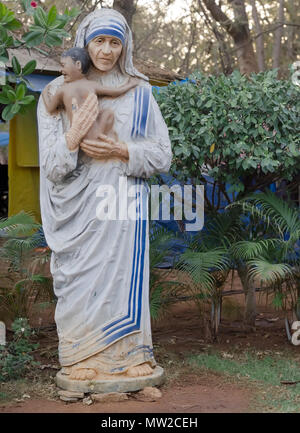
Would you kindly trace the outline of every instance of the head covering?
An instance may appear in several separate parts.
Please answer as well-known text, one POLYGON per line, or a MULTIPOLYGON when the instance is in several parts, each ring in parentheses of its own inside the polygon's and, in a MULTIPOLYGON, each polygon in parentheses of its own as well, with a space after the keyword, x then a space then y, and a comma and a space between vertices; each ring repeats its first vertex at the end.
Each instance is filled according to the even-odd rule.
POLYGON ((102 35, 107 35, 114 36, 120 39, 123 45, 125 43, 126 29, 124 22, 120 20, 105 17, 104 15, 97 17, 92 21, 87 29, 85 37, 85 45, 88 45, 89 42, 97 36, 102 35))
POLYGON ((119 61, 119 65, 122 72, 142 79, 148 81, 148 78, 137 70, 133 65, 132 54, 133 48, 132 33, 124 16, 115 10, 106 8, 101 8, 91 13, 84 18, 77 30, 75 39, 74 46, 83 48, 95 37, 101 34, 105 34, 118 37, 122 41, 123 49, 119 61))

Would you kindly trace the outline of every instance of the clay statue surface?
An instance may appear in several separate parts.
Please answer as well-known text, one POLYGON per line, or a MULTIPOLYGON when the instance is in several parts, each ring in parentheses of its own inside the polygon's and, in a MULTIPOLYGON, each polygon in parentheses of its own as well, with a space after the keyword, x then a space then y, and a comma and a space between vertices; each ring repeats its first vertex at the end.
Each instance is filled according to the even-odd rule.
POLYGON ((149 304, 149 269, 148 188, 146 179, 156 173, 168 172, 172 157, 168 130, 154 97, 148 79, 132 65, 132 33, 124 17, 115 10, 102 8, 88 15, 79 25, 74 44, 75 48, 84 48, 89 54, 92 64, 83 78, 80 63, 63 56, 65 74, 53 80, 38 104, 38 123, 40 166, 40 200, 43 228, 47 242, 52 252, 51 265, 54 291, 57 298, 55 318, 59 340, 59 360, 62 367, 60 375, 66 380, 86 388, 91 381, 102 380, 118 384, 122 378, 132 387, 132 377, 137 383, 155 376, 158 370, 153 352, 149 304), (101 218, 96 211, 102 199, 99 189, 108 187, 113 190, 119 207, 116 218, 101 218), (135 212, 135 218, 126 217, 129 205, 135 212), (69 67, 77 73, 69 79, 69 67), (49 114, 59 107, 56 116, 49 114), (111 115, 97 117, 107 111, 111 115), (114 97, 97 98, 107 94, 114 97))
MULTIPOLYGON (((91 62, 88 52, 83 48, 77 48, 75 47, 62 53, 60 61, 64 78, 64 83, 57 91, 54 96, 49 95, 47 87, 42 94, 47 110, 50 114, 55 114, 61 108, 65 109, 71 126, 73 111, 81 107, 89 95, 117 97, 127 92, 138 84, 138 80, 132 77, 130 77, 127 83, 117 88, 109 87, 104 87, 94 81, 88 80, 85 76, 90 66, 91 62)), ((114 118, 113 111, 109 109, 103 110, 100 109, 97 118, 85 136, 86 139, 96 139, 102 134, 117 138, 113 130, 114 118)), ((70 150, 74 150, 78 144, 74 148, 70 146, 70 150)))

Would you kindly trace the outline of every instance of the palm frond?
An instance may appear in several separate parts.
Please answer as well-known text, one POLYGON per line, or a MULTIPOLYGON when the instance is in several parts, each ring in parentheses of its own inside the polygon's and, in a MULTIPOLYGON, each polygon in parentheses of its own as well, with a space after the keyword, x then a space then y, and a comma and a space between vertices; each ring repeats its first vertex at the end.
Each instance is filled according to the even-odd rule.
POLYGON ((171 240, 176 238, 176 235, 172 232, 164 227, 155 226, 153 225, 150 232, 149 237, 150 246, 149 251, 150 266, 150 270, 154 268, 162 262, 166 254, 169 249, 169 245, 171 240))
POLYGON ((33 249, 36 248, 41 242, 42 236, 38 235, 39 234, 35 234, 31 236, 26 238, 9 238, 3 245, 0 249, 0 259, 4 260, 10 263, 12 268, 17 271, 26 257, 26 254, 28 258, 33 249))
POLYGON ((152 319, 157 320, 160 316, 163 304, 162 299, 163 286, 161 285, 157 285, 153 290, 151 293, 150 302, 150 314, 152 319))
POLYGON ((21 211, 20 213, 11 216, 7 218, 0 218, 0 228, 7 236, 14 237, 22 235, 25 236, 31 235, 34 231, 38 230, 41 226, 41 224, 37 223, 34 218, 32 214, 21 211))
POLYGON ((255 194, 253 194, 245 199, 253 204, 252 212, 265 220, 277 231, 281 234, 300 232, 300 215, 299 210, 292 204, 280 198, 270 191, 255 194))
POLYGON ((196 250, 200 248, 200 250, 210 250, 217 247, 224 248, 228 248, 234 240, 236 236, 236 231, 239 225, 239 218, 238 214, 236 210, 233 210, 211 216, 210 216, 206 222, 203 230, 199 232, 198 236, 196 236, 194 242, 190 244, 190 248, 196 250))
POLYGON ((259 278, 263 282, 270 284, 274 284, 275 283, 284 281, 287 277, 291 277, 293 274, 292 268, 288 264, 284 263, 270 263, 267 259, 263 258, 257 258, 252 260, 248 262, 249 266, 250 264, 249 277, 253 278, 259 278))
POLYGON ((239 241, 233 244, 230 248, 230 252, 235 259, 247 260, 245 261, 250 260, 256 257, 261 256, 268 252, 272 248, 281 247, 283 242, 278 239, 260 239, 262 240, 244 241, 239 241))
POLYGON ((227 250, 223 248, 216 248, 209 251, 201 252, 197 252, 188 250, 181 255, 178 265, 178 269, 189 273, 189 274, 196 285, 200 285, 202 289, 210 291, 214 288, 215 280, 212 271, 223 271, 229 268, 229 258, 227 254, 227 250))

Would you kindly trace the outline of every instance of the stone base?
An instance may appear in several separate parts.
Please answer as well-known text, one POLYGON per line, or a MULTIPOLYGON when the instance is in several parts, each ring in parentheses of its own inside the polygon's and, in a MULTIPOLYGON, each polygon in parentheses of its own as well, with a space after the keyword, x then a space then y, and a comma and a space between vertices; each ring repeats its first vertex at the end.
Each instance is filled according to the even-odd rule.
POLYGON ((87 393, 102 393, 119 392, 121 393, 138 391, 146 387, 153 387, 161 385, 164 381, 164 371, 162 367, 156 366, 154 369, 153 374, 146 376, 140 376, 135 378, 129 377, 117 377, 113 380, 71 380, 68 375, 62 374, 60 370, 55 377, 56 385, 60 388, 66 390, 87 393))

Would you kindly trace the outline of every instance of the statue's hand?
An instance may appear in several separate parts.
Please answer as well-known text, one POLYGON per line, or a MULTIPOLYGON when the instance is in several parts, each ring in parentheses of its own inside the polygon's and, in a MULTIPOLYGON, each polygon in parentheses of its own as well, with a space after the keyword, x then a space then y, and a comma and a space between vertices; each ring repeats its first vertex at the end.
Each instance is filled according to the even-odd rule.
POLYGON ((97 95, 90 93, 80 108, 78 108, 78 104, 75 98, 72 99, 72 126, 66 134, 66 139, 68 148, 72 151, 76 150, 82 140, 96 119, 99 112, 97 95))
POLYGON ((129 157, 127 145, 126 143, 121 142, 114 140, 103 134, 99 135, 99 140, 91 140, 87 139, 82 141, 80 145, 81 148, 89 157, 100 160, 113 158, 117 158, 123 161, 128 161, 129 157))

